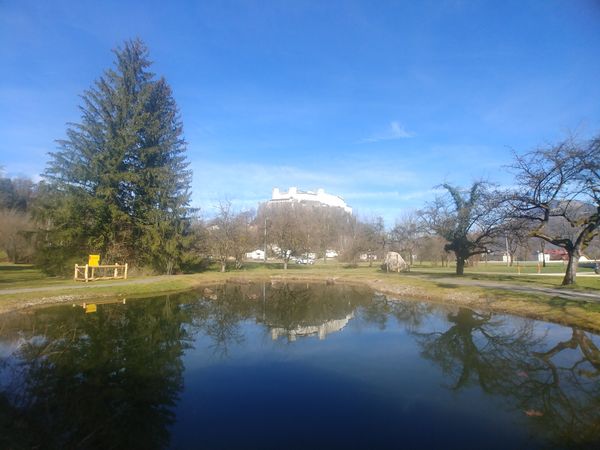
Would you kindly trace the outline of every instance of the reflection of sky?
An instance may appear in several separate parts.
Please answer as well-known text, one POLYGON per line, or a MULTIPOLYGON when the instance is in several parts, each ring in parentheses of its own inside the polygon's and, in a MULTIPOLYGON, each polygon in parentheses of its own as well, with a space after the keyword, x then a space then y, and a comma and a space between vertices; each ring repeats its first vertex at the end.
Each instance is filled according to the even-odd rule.
MULTIPOLYGON (((326 438, 330 429, 334 435, 347 434, 349 440, 358 439, 363 428, 371 435, 376 430, 382 430, 381 441, 371 448, 389 448, 387 439, 402 439, 407 448, 441 448, 443 438, 459 433, 469 433, 470 442, 490 442, 489 448, 512 448, 527 441, 527 433, 536 418, 528 418, 512 394, 485 394, 478 381, 476 372, 471 373, 470 382, 454 391, 463 361, 470 361, 471 354, 461 354, 461 339, 469 337, 468 321, 462 323, 464 310, 418 302, 399 301, 386 303, 379 297, 372 305, 366 301, 353 311, 354 318, 343 328, 324 339, 272 340, 270 327, 255 317, 235 323, 235 313, 225 328, 219 328, 210 314, 221 317, 215 308, 207 317, 199 315, 200 328, 184 325, 192 334, 192 346, 183 354, 184 386, 175 409, 177 420, 172 429, 175 447, 188 448, 192 442, 209 447, 231 443, 231 447, 240 446, 244 437, 264 443, 266 426, 274 439, 290 439, 286 436, 326 438), (423 335, 434 333, 438 336, 456 326, 459 332, 452 338, 457 340, 459 349, 451 375, 444 375, 442 362, 424 357, 423 335), (219 346, 214 336, 227 337, 219 346), (230 436, 232 423, 237 436, 230 436), (457 323, 447 320, 450 313, 457 323)), ((518 349, 517 360, 528 359, 532 351, 547 351, 558 343, 571 340, 572 328, 506 315, 492 315, 484 329, 493 336, 509 337, 520 328, 529 330, 542 341, 531 348, 518 349)), ((11 356, 25 340, 12 338, 0 343, 0 360, 9 364, 0 368, 0 388, 8 387, 10 372, 17 373, 19 360, 11 356)), ((552 360, 560 366, 569 367, 582 356, 580 349, 559 352, 552 360)), ((545 372, 524 374, 516 367, 514 377, 518 385, 528 380, 544 383, 545 372)), ((470 336, 487 357, 497 357, 490 349, 482 347, 486 342, 481 331, 474 331, 470 336)), ((565 377, 560 387, 565 394, 587 395, 565 377)), ((596 345, 600 347, 600 336, 587 334, 596 345)), ((512 374, 508 371, 501 376, 510 385, 512 374)), ((43 345, 43 337, 37 336, 31 339, 43 345)), ((106 305, 107 309, 133 306, 106 305)), ((597 378, 591 378, 586 383, 597 383, 597 378)), ((139 301, 135 308, 142 308, 145 304, 139 301)), ((242 308, 246 318, 252 313, 242 308)), ((541 428, 540 433, 550 433, 547 428, 541 428)))
POLYGON ((16 341, 6 342, 0 342, 0 358, 4 359, 5 358, 9 357, 21 344, 20 340, 14 340, 16 341))
MULTIPOLYGON (((288 405, 288 390, 307 390, 306 398, 323 389, 332 389, 335 393, 327 394, 336 399, 335 389, 341 389, 340 408, 344 408, 345 395, 355 396, 358 403, 367 399, 369 406, 379 408, 371 413, 379 419, 386 412, 395 414, 400 421, 411 415, 416 426, 429 414, 439 423, 439 417, 448 416, 448 425, 454 421, 472 424, 492 436, 504 428, 511 429, 512 439, 525 439, 523 429, 515 429, 514 423, 525 419, 507 410, 503 399, 483 395, 479 386, 468 387, 456 393, 447 388, 456 381, 446 379, 439 367, 421 356, 421 350, 414 337, 396 318, 389 316, 385 327, 382 331, 378 325, 366 322, 357 311, 356 316, 344 329, 327 336, 325 340, 307 339, 271 341, 269 329, 252 321, 242 322, 238 331, 244 340, 230 344, 226 355, 215 351, 212 340, 201 334, 195 340, 194 349, 189 350, 184 357, 186 392, 177 408, 178 422, 174 428, 175 433, 189 436, 189 428, 194 421, 202 421, 205 414, 198 405, 221 396, 240 396, 242 406, 248 401, 254 402, 258 410, 247 414, 267 414, 260 410, 264 402, 270 405, 274 402, 270 396, 277 395, 282 404, 280 414, 293 416, 298 413, 302 418, 307 399, 292 397, 288 405)), ((427 332, 447 330, 449 326, 445 318, 447 310, 440 308, 424 318, 419 328, 427 332)), ((319 414, 320 403, 315 405, 315 414, 319 414)), ((235 418, 238 413, 230 411, 235 418)))
MULTIPOLYGON (((37 335, 39 336, 34 336, 28 339, 21 337, 15 337, 10 340, 0 340, 0 358, 4 359, 9 357, 25 343, 29 342, 35 345, 41 345, 45 340, 45 336, 37 335)), ((0 339, 2 339, 1 335, 0 339)))
POLYGON ((18 359, 12 357, 14 354, 25 341, 23 338, 17 338, 11 341, 0 341, 0 389, 5 390, 12 380, 14 371, 18 364, 18 359))

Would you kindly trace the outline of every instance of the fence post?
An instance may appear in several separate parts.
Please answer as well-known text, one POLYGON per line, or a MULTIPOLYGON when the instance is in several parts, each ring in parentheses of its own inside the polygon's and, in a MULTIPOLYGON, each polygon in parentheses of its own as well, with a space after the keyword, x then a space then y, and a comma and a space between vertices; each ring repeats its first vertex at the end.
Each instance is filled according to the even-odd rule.
POLYGON ((75 264, 74 275, 74 281, 77 281, 77 278, 78 266, 79 265, 75 264))
POLYGON ((85 281, 87 284, 88 280, 88 264, 86 264, 85 267, 85 281))
POLYGON ((128 267, 128 263, 125 263, 124 278, 125 279, 127 279, 128 267))

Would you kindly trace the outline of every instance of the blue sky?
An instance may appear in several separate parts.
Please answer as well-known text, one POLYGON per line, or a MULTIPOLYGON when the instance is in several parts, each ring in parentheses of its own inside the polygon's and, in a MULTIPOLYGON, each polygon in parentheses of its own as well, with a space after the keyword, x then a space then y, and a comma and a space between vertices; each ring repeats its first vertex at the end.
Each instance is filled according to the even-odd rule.
POLYGON ((382 215, 390 226, 395 218, 431 199, 434 187, 443 181, 465 186, 478 177, 509 185, 511 178, 505 168, 514 150, 519 153, 574 132, 583 138, 600 133, 600 2, 596 1, 339 1, 161 1, 153 2, 0 0, 0 164, 9 176, 39 177, 57 140, 65 136, 66 123, 79 121, 79 95, 114 62, 111 50, 128 38, 139 37, 149 46, 154 72, 165 76, 180 107, 193 175, 193 203, 208 214, 219 199, 228 198, 240 209, 269 198, 272 187, 314 190, 320 187, 342 196, 362 216, 382 215))

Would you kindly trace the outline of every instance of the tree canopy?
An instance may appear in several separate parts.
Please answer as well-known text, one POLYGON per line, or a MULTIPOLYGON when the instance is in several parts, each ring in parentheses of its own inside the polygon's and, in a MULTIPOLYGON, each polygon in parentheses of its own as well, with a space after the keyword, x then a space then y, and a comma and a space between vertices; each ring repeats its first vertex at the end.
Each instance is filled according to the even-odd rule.
POLYGON ((170 88, 164 78, 156 78, 149 69, 151 65, 146 46, 139 40, 131 40, 115 51, 115 67, 108 70, 82 95, 81 122, 69 124, 65 139, 58 141, 59 150, 52 153, 45 174, 44 195, 37 214, 44 225, 43 254, 47 254, 45 266, 52 261, 64 266, 69 258, 82 256, 88 253, 100 253, 106 262, 128 261, 136 265, 150 266, 163 273, 170 273, 179 266, 189 223, 189 207, 191 174, 185 156, 186 144, 183 138, 183 129, 178 110, 170 88))
POLYGON ((598 234, 600 226, 600 137, 587 142, 578 142, 570 138, 556 144, 534 150, 522 156, 518 156, 514 165, 517 175, 518 189, 510 195, 516 218, 529 222, 532 228, 531 235, 544 240, 565 250, 569 259, 562 285, 575 284, 578 259, 581 253, 598 234))
POLYGON ((446 240, 445 250, 454 252, 456 256, 456 275, 463 275, 465 263, 469 257, 487 252, 497 236, 501 235, 505 224, 503 212, 501 205, 502 199, 491 190, 489 184, 478 180, 472 184, 471 188, 467 191, 448 184, 442 185, 447 192, 445 197, 439 196, 423 210, 419 213, 425 224, 425 228, 431 230, 446 240))

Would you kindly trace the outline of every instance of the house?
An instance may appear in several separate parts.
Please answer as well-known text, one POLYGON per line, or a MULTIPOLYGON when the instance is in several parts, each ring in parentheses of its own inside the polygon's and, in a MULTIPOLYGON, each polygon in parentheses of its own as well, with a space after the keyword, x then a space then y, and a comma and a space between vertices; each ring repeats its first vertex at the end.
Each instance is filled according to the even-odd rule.
POLYGON ((538 252, 538 261, 542 263, 545 259, 545 262, 558 261, 568 261, 568 255, 567 251, 561 248, 557 248, 555 249, 550 249, 546 250, 542 253, 543 252, 538 252))
POLYGON ((338 252, 334 250, 330 249, 327 249, 325 253, 326 258, 334 258, 338 257, 338 252))
POLYGON ((246 253, 246 259, 255 260, 265 260, 265 254, 264 250, 256 249, 258 250, 251 251, 253 252, 246 253))

